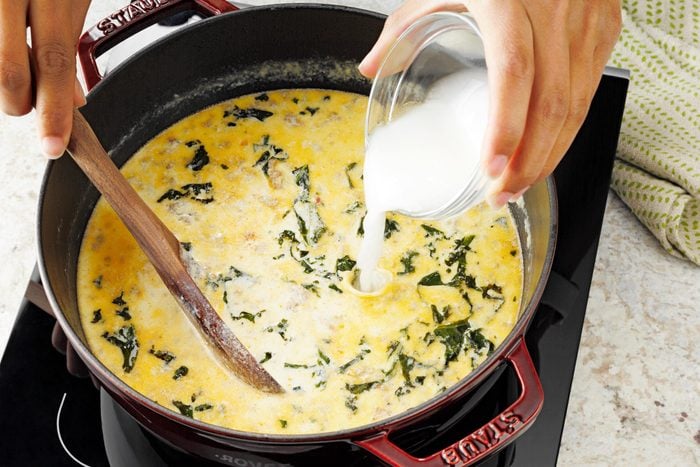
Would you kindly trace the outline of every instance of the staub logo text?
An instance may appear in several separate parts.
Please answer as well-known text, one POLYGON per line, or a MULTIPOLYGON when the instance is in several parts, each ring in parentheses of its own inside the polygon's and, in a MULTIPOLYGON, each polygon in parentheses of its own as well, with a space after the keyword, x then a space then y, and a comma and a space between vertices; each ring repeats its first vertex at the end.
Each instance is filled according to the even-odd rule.
POLYGON ((477 431, 449 447, 444 449, 441 453, 442 459, 446 465, 461 465, 473 459, 493 447, 513 433, 516 427, 522 423, 521 417, 512 412, 506 412, 499 417, 477 431))
POLYGON ((120 28, 128 24, 139 16, 143 15, 152 10, 170 2, 170 0, 139 0, 125 6, 116 12, 112 14, 98 23, 97 27, 105 36, 120 28))

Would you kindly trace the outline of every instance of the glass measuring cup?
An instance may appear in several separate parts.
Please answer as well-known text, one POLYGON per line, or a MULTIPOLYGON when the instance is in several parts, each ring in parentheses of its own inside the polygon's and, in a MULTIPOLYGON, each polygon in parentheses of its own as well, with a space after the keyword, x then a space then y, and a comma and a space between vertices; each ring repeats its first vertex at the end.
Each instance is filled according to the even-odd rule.
MULTIPOLYGON (((365 123, 365 144, 368 149, 377 129, 384 127, 394 120, 428 101, 433 105, 435 93, 449 80, 461 80, 465 76, 487 83, 487 73, 483 43, 475 20, 469 15, 444 12, 429 14, 413 23, 396 41, 389 51, 379 69, 371 89, 365 123)), ((460 102, 451 102, 443 97, 442 102, 450 105, 449 111, 458 113, 470 127, 471 134, 478 136, 478 141, 472 141, 472 146, 477 143, 479 150, 465 151, 464 157, 477 157, 463 174, 457 167, 436 167, 443 175, 433 169, 431 183, 436 186, 440 185, 439 176, 452 177, 452 184, 441 186, 443 191, 439 197, 442 201, 436 205, 415 208, 403 207, 394 211, 416 218, 437 219, 453 216, 484 200, 489 189, 491 180, 483 171, 480 148, 488 116, 488 101, 481 103, 480 112, 470 111, 470 97, 462 98, 460 102), (455 186, 454 176, 460 177, 455 186), (452 186, 459 187, 451 191, 452 186)), ((432 157, 428 149, 424 157, 432 157)), ((479 94, 483 101, 484 89, 479 94)))

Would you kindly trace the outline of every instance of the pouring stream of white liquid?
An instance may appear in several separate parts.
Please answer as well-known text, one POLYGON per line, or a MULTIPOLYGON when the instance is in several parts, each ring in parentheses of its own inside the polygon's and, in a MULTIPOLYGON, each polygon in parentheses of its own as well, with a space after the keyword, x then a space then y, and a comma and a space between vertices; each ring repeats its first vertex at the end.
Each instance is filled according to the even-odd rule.
POLYGON ((386 277, 377 270, 383 245, 386 212, 397 211, 414 213, 429 212, 443 208, 460 194, 473 172, 479 170, 481 146, 488 119, 488 87, 485 72, 469 71, 454 74, 436 83, 423 102, 410 109, 384 126, 375 129, 368 140, 363 173, 367 213, 364 219, 364 234, 358 258, 359 279, 358 288, 365 293, 382 288, 386 277))

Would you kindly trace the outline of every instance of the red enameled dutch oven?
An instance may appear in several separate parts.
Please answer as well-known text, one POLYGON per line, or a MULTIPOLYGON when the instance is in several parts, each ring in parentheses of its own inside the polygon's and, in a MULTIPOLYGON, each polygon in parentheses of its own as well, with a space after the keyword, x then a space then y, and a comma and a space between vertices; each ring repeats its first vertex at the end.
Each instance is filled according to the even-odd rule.
MULTIPOLYGON (((163 441, 191 455, 226 464, 243 465, 314 465, 343 464, 364 465, 381 461, 393 465, 468 465, 502 448, 526 430, 538 414, 543 402, 542 388, 522 337, 535 311, 550 270, 556 235, 556 199, 551 179, 534 187, 524 196, 524 206, 512 206, 521 238, 525 272, 522 308, 516 326, 506 339, 481 366, 453 387, 414 409, 368 425, 341 431, 308 435, 271 435, 243 432, 202 423, 160 406, 130 388, 104 366, 89 351, 79 318, 76 287, 77 259, 84 230, 99 194, 68 156, 48 164, 39 201, 38 230, 40 273, 53 311, 70 343, 69 354, 77 354, 100 384, 143 427, 163 441), (510 364, 521 384, 517 400, 485 425, 435 453, 415 458, 391 439, 409 430, 414 438, 429 438, 452 427, 463 415, 476 388, 486 389, 510 364)), ((381 32, 384 16, 346 7, 297 4, 238 9, 221 0, 140 0, 105 18, 82 37, 78 52, 90 91, 82 111, 118 166, 151 138, 184 117, 207 106, 240 95, 274 89, 307 87, 335 89, 368 94, 369 84, 355 68, 381 32), (102 80, 94 59, 119 42, 149 25, 185 10, 196 11, 207 18, 180 30, 142 50, 102 80)))

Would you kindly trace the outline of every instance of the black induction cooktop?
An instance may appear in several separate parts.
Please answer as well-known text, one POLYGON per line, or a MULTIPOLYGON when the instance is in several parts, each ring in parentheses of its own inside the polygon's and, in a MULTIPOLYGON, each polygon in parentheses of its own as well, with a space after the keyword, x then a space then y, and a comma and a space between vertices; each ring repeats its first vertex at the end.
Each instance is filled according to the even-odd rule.
MULTIPOLYGON (((526 335, 527 344, 541 379, 545 394, 544 407, 532 427, 508 447, 478 464, 484 466, 546 467, 556 464, 589 292, 628 83, 626 72, 609 69, 603 78, 585 123, 554 176, 559 200, 559 229, 553 267, 542 301, 526 335)), ((2 466, 71 466, 75 465, 118 466, 213 465, 205 461, 189 458, 160 442, 145 432, 102 390, 97 390, 90 379, 71 376, 66 370, 65 358, 50 345, 54 319, 25 299, 22 305, 0 365, 0 431, 2 442, 2 466)), ((493 413, 513 402, 517 394, 517 381, 511 371, 501 372, 495 385, 477 398, 470 398, 469 415, 441 436, 427 441, 416 440, 413 433, 399 434, 395 442, 418 456, 438 451, 487 421, 493 413)), ((224 460, 233 465, 281 465, 276 463, 232 457, 224 460)), ((327 463, 317 459, 313 465, 339 465, 337 458, 327 463)), ((375 462, 370 457, 359 465, 370 465, 375 462)))

